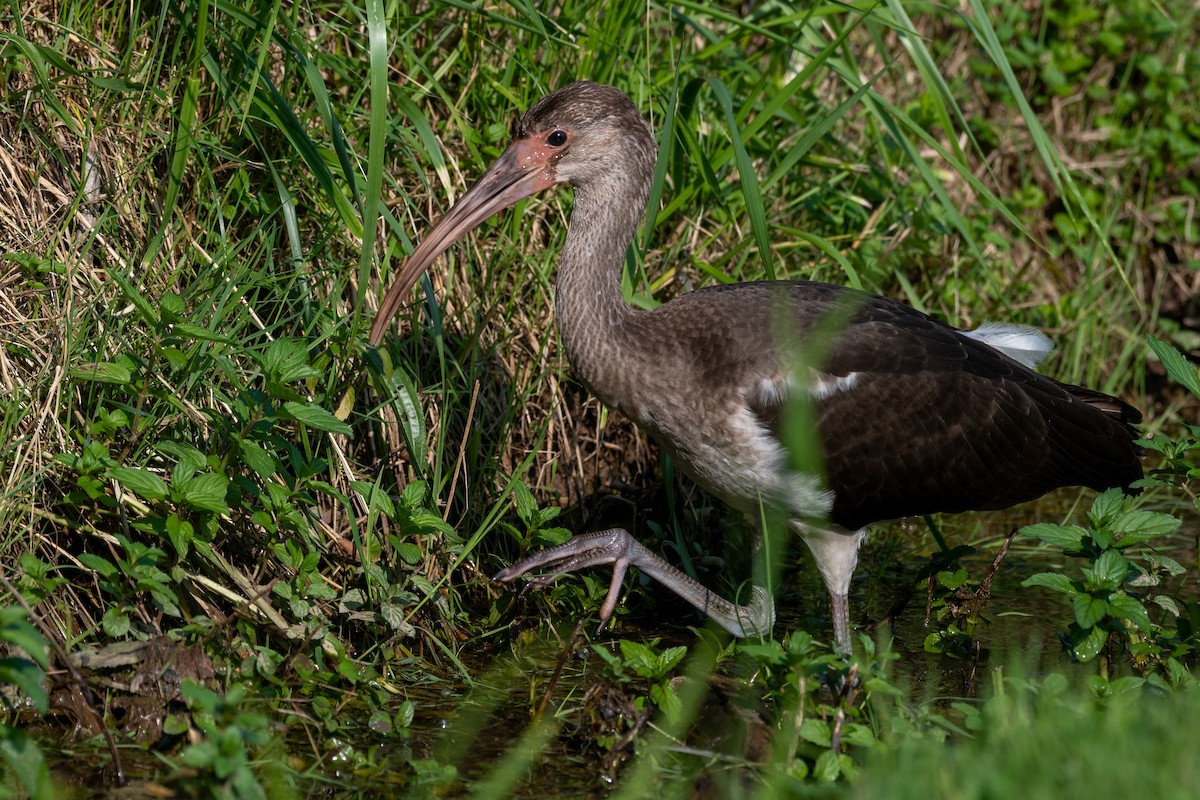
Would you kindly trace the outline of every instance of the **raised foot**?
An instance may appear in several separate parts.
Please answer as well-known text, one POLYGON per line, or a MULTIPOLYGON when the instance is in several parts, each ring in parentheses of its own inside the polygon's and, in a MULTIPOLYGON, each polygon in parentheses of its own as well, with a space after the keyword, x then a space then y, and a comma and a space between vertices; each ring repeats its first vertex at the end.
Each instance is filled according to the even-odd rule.
POLYGON ((599 612, 602 626, 610 618, 619 599, 621 584, 630 566, 635 566, 712 618, 733 635, 743 637, 769 633, 774 621, 773 600, 764 588, 752 585, 750 603, 743 605, 735 604, 718 595, 641 545, 624 529, 614 528, 576 536, 562 544, 542 551, 496 573, 492 580, 509 582, 531 571, 546 572, 531 579, 531 585, 543 587, 564 574, 595 566, 612 565, 613 573, 608 592, 599 612))

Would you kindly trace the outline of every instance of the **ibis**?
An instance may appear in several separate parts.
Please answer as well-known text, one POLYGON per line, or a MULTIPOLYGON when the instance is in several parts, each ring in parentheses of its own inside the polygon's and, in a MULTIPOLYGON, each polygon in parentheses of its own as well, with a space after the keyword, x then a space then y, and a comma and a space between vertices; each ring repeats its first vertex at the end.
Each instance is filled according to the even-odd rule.
MULTIPOLYGON (((577 376, 599 399, 641 425, 695 483, 756 522, 764 510, 786 520, 787 529, 807 543, 830 595, 834 643, 845 653, 852 649, 847 591, 870 524, 915 515, 1005 508, 1064 486, 1126 487, 1143 475, 1133 428, 1141 414, 1120 399, 1043 376, 1034 369, 1052 347, 1045 335, 1024 326, 995 324, 959 330, 901 303, 837 285, 801 280, 743 282, 689 291, 650 311, 633 307, 622 297, 621 276, 627 250, 644 216, 658 149, 653 131, 625 93, 608 86, 576 81, 546 96, 520 117, 510 146, 415 249, 382 300, 369 339, 377 347, 419 277, 449 247, 485 220, 527 196, 563 183, 574 188, 574 207, 558 265, 555 304, 561 342, 577 376), (788 437, 781 434, 790 419, 808 419, 819 459, 796 458, 788 437)), ((614 573, 599 615, 603 623, 613 614, 627 570, 636 566, 737 636, 764 634, 774 625, 774 600, 763 585, 751 585, 737 603, 715 593, 618 528, 578 535, 499 571, 494 579, 507 582, 531 573, 542 584, 564 573, 607 564, 614 573)))

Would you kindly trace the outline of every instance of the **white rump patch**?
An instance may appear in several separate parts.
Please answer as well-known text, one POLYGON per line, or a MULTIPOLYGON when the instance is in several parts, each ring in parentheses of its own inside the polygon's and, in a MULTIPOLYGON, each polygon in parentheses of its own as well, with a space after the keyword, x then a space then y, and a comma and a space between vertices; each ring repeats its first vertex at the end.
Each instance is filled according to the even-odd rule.
POLYGON ((988 322, 974 330, 962 331, 964 335, 984 343, 1001 352, 1030 369, 1035 369, 1050 353, 1054 348, 1054 344, 1048 336, 1033 327, 1015 324, 988 322))

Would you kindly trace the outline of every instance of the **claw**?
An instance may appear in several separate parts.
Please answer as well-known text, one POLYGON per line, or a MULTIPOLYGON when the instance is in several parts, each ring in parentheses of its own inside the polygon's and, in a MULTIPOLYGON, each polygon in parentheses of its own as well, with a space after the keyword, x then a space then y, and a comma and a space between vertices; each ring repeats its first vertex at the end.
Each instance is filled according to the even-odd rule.
POLYGON ((535 570, 545 573, 531 577, 528 585, 544 587, 564 574, 595 566, 612 565, 613 572, 608 591, 599 611, 601 627, 610 619, 619 600, 621 586, 629 567, 635 566, 710 617, 732 634, 740 637, 768 633, 774 621, 773 600, 763 587, 752 587, 752 601, 745 605, 735 604, 716 594, 641 545, 624 529, 614 528, 576 536, 560 545, 546 549, 497 572, 492 580, 506 583, 535 570))

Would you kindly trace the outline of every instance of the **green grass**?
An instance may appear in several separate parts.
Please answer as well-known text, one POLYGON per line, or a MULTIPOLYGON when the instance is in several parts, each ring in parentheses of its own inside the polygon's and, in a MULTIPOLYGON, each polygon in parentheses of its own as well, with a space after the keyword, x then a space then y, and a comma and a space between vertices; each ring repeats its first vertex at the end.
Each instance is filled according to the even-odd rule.
MULTIPOLYGON (((5 575, 64 651, 163 634, 208 651, 228 686, 250 687, 226 708, 197 691, 172 709, 176 725, 228 740, 242 793, 254 782, 237 747, 256 753, 265 726, 237 704, 257 703, 307 735, 303 750, 315 765, 356 726, 338 711, 342 702, 398 742, 421 728, 415 685, 477 686, 492 680, 486 664, 529 643, 507 624, 539 608, 571 621, 594 608, 608 576, 587 576, 517 603, 485 580, 502 561, 601 519, 632 525, 646 541, 682 542, 697 564, 720 552, 723 512, 663 471, 652 446, 573 383, 553 331, 553 273, 572 201, 564 190, 501 216, 442 259, 377 355, 364 342, 380 292, 417 240, 504 148, 513 118, 548 91, 579 76, 617 85, 653 120, 662 153, 645 226, 625 276, 630 301, 649 308, 699 285, 776 276, 824 279, 886 293, 963 327, 1000 319, 1039 325, 1060 344, 1045 371, 1125 397, 1148 411, 1147 430, 1177 432, 1198 401, 1167 385, 1146 334, 1195 352, 1200 236, 1193 214, 1200 129, 1196 10, 1185 2, 1092 5, 1076 0, 1045 9, 975 0, 960 13, 927 3, 752 4, 744 15, 705 3, 428 4, 265 4, 250 13, 233 3, 8 3, 0 9, 0 549, 5 575)), ((419 741, 401 770, 415 782, 439 783, 448 767, 495 785, 516 783, 551 731, 530 727, 506 771, 437 761, 419 741)), ((210 751, 175 754, 217 785, 224 764, 210 751)), ((1154 507, 1194 519, 1193 496, 1158 491, 1154 507)), ((832 774, 817 745, 780 761, 832 774)), ((855 751, 864 788, 887 768, 855 751)), ((863 728, 886 740, 878 718, 858 710, 863 728)), ((651 591, 629 601, 646 609, 667 601, 651 591)), ((362 745, 363 772, 380 773, 362 745)), ((1173 474, 1188 481, 1186 450, 1173 474)))

